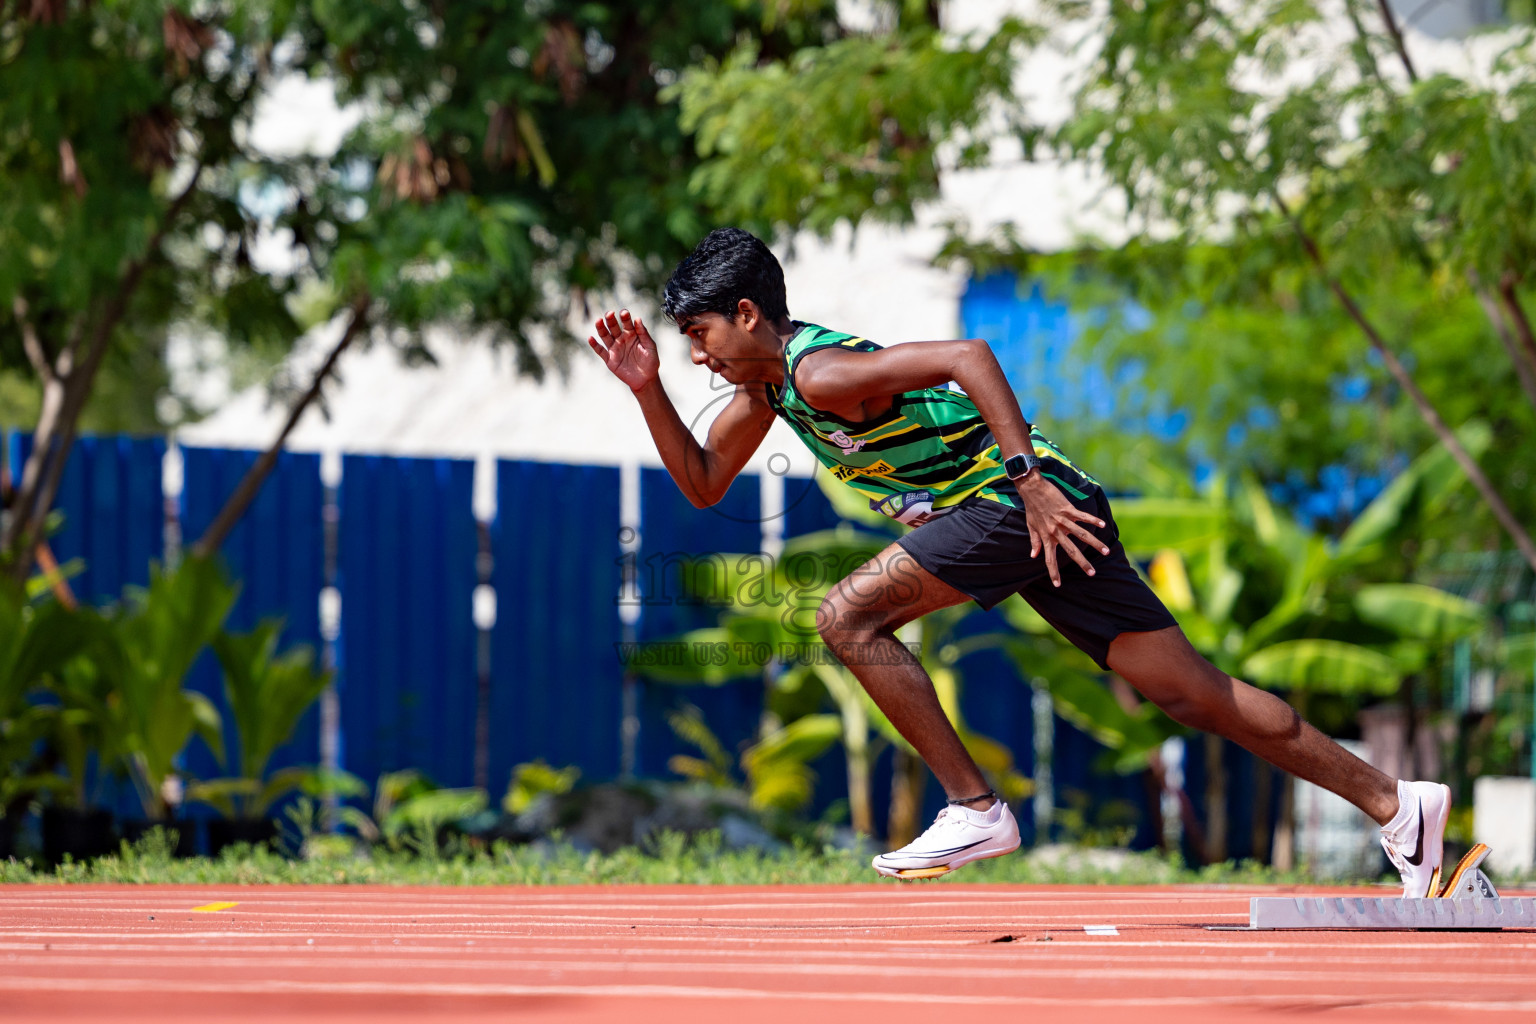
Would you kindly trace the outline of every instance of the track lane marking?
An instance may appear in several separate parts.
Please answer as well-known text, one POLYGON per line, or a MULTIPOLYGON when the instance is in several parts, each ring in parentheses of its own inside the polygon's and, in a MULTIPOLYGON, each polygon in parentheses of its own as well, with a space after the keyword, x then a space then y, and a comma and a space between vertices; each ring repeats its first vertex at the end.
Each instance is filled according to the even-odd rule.
POLYGON ((1439 1009, 1494 1012, 1536 1011, 1536 1000, 1449 1001, 1442 999, 1411 1000, 1397 999, 1370 1004, 1358 999, 1345 1003, 1336 998, 1301 995, 1204 995, 1197 997, 1055 997, 1039 995, 993 996, 948 992, 782 992, 761 989, 666 985, 602 985, 598 986, 430 983, 341 983, 325 984, 289 981, 200 983, 172 979, 168 982, 87 978, 72 979, 44 978, 30 984, 16 984, 27 980, 0 976, 0 989, 17 990, 202 993, 219 994, 331 994, 463 996, 565 996, 637 998, 755 998, 807 1001, 992 1005, 1052 1005, 1072 1007, 1180 1007, 1265 1004, 1287 1006, 1367 1010, 1384 1009, 1439 1009))

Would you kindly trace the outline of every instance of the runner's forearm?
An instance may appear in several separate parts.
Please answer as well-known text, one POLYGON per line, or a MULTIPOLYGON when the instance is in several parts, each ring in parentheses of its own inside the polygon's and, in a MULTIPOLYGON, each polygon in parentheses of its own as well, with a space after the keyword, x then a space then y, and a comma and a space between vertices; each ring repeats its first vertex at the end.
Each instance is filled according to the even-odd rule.
POLYGON ((720 500, 711 483, 707 453, 693 436, 679 415, 661 383, 657 378, 634 393, 664 465, 683 494, 697 507, 706 507, 720 500))

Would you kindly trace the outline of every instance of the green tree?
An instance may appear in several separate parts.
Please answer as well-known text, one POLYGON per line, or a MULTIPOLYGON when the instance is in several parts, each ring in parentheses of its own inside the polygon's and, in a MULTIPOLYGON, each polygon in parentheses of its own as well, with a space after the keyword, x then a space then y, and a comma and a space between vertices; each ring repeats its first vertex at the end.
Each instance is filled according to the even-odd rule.
POLYGON ((1125 204, 1126 238, 1042 257, 1019 243, 1028 231, 1006 220, 977 235, 957 222, 936 258, 964 261, 979 273, 1002 267, 1053 274, 1075 307, 1096 310, 1112 340, 1102 351, 1111 364, 1140 363, 1134 385, 1190 412, 1194 424, 1183 447, 1207 459, 1261 467, 1268 482, 1316 484, 1323 468, 1343 462, 1385 476, 1428 443, 1444 443, 1473 484, 1481 504, 1448 544, 1490 543, 1503 531, 1535 567, 1536 551, 1523 524, 1536 512, 1536 480, 1524 455, 1536 426, 1536 346, 1528 313, 1536 205, 1536 70, 1529 28, 1521 28, 1488 75, 1419 75, 1386 6, 1350 0, 1342 8, 1306 1, 1169 0, 1103 5, 1053 0, 1030 28, 1006 22, 994 33, 961 40, 944 37, 934 24, 887 18, 860 47, 829 45, 785 61, 738 60, 696 69, 679 87, 683 114, 707 156, 695 185, 726 209, 784 227, 828 231, 835 221, 907 220, 946 173, 1006 152, 1000 143, 1017 139, 1027 160, 1074 161, 1108 186, 1109 200, 1125 204), (1071 49, 1083 69, 1061 86, 1073 94, 1068 116, 1050 126, 1029 123, 1010 84, 1031 43, 1071 49), (1495 421, 1497 441, 1482 464, 1458 445, 1453 429, 1474 415, 1495 421), (883 116, 823 119, 818 98, 856 96, 883 116), (884 69, 914 66, 934 58, 921 97, 884 69), (789 142, 772 133, 792 113, 796 130, 789 142))
POLYGON ((342 328, 315 377, 292 387, 290 419, 195 548, 201 555, 216 551, 274 463, 277 450, 349 345, 376 335, 426 358, 420 331, 435 323, 512 346, 521 370, 535 375, 570 352, 566 318, 594 291, 651 287, 714 219, 687 187, 699 159, 662 92, 693 63, 727 54, 743 40, 776 57, 844 34, 831 2, 781 4, 498 2, 466 4, 220 0, 202 5, 40 0, 0 6, 0 156, 8 184, 0 200, 0 320, 0 395, 18 392, 17 370, 29 374, 31 393, 16 398, 36 408, 35 454, 20 470, 0 547, 15 576, 27 573, 72 443, 105 366, 142 367, 174 325, 211 330, 233 343, 285 353, 307 323, 334 315, 342 328), (295 74, 330 82, 364 117, 337 154, 270 154, 256 149, 251 130, 257 106, 275 83, 295 74), (291 260, 257 261, 254 251, 286 240, 291 260))
MULTIPOLYGON (((154 364, 171 324, 190 323, 216 330, 237 346, 255 341, 287 344, 299 333, 287 304, 298 279, 290 272, 263 270, 251 257, 259 236, 274 225, 251 199, 297 172, 302 160, 275 162, 252 149, 247 130, 264 87, 276 75, 305 72, 311 63, 304 49, 279 46, 295 24, 293 5, 237 0, 190 9, 162 3, 46 1, 0 7, 0 150, 7 183, 0 202, 0 367, 28 370, 36 398, 33 454, 18 471, 0 551, 17 576, 28 570, 72 444, 105 365, 126 369, 110 378, 119 389, 125 376, 154 364)), ((151 397, 165 375, 146 372, 151 397)))
MULTIPOLYGON (((1206 451, 1223 453, 1222 435, 1236 423, 1263 435, 1274 470, 1286 472, 1284 454, 1296 449, 1339 455, 1382 473, 1391 461, 1433 439, 1449 450, 1495 521, 1535 568, 1536 550, 1524 525, 1536 501, 1521 455, 1536 427, 1536 345, 1528 315, 1528 273, 1536 247, 1536 178, 1530 157, 1536 150, 1536 71, 1529 30, 1522 30, 1485 76, 1419 75, 1387 5, 1350 0, 1332 21, 1321 4, 1281 0, 1258 4, 1149 2, 1098 22, 1104 37, 1077 94, 1074 116, 1051 138, 1057 152, 1091 163, 1126 201, 1131 240, 1097 264, 1123 283, 1153 323, 1115 353, 1144 359, 1148 378, 1172 387, 1174 401, 1201 411, 1213 397, 1224 415, 1210 417, 1199 437, 1206 451), (1474 415, 1496 418, 1498 441, 1486 468, 1460 445, 1452 428, 1474 415)), ((1091 18, 1078 4, 1061 3, 1056 10, 1069 21, 1091 18)))

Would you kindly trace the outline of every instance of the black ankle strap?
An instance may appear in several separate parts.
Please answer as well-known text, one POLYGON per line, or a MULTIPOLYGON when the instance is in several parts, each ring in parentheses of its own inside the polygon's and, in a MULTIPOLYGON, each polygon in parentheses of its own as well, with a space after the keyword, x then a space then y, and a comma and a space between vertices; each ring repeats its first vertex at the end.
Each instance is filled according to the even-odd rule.
POLYGON ((946 800, 949 805, 960 805, 965 804, 990 797, 994 799, 1000 799, 994 790, 989 789, 988 791, 982 794, 975 796, 963 798, 954 798, 946 800))

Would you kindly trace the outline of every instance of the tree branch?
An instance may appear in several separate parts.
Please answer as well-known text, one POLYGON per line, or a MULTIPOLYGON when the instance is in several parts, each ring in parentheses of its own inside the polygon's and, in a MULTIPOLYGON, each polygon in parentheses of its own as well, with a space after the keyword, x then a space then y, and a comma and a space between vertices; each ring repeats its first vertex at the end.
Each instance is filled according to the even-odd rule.
POLYGON ((1469 270, 1467 275, 1479 302, 1494 328, 1496 334, 1512 362, 1521 385, 1532 405, 1536 409, 1536 354, 1523 351, 1511 332, 1510 320, 1497 298, 1482 284, 1475 270, 1469 270))
POLYGON ((1350 294, 1330 272, 1318 246, 1276 190, 1271 189, 1270 194, 1329 287, 1362 331, 1393 377, 1410 397, 1422 418, 1460 466, 1532 569, 1536 571, 1536 545, 1489 480, 1417 384, 1411 373, 1382 339, 1372 322, 1368 319, 1350 294))
MULTIPOLYGON (((1513 325, 1519 344, 1519 350, 1532 372, 1536 376, 1536 334, 1519 298, 1515 287, 1516 281, 1513 275, 1506 275, 1501 281, 1499 291, 1508 318, 1513 325)), ((1516 359, 1517 364, 1521 361, 1516 359)))
POLYGON ((1389 7, 1388 0, 1378 0, 1378 6, 1387 29, 1411 83, 1417 83, 1418 75, 1406 48, 1405 42, 1394 15, 1389 7))
POLYGON ((341 337, 332 349, 307 390, 294 404, 284 425, 273 442, 252 465, 202 536, 191 548, 194 557, 206 558, 217 552, 246 511, 263 483, 274 467, 288 437, 306 410, 321 393, 323 385, 334 369, 340 357, 366 325, 370 299, 365 293, 352 304, 350 319, 341 337))
POLYGON ((45 386, 54 379, 53 369, 47 354, 36 332, 35 326, 28 317, 29 307, 24 297, 18 292, 13 301, 13 312, 20 329, 23 347, 25 354, 45 386))

